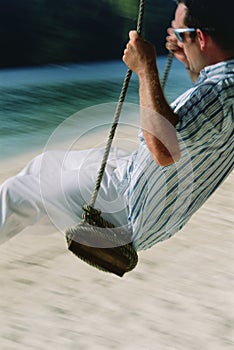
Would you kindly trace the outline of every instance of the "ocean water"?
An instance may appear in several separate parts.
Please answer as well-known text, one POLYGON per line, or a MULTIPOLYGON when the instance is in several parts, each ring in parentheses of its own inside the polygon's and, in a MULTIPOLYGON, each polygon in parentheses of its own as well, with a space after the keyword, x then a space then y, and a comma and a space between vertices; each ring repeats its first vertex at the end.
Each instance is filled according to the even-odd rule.
MULTIPOLYGON (((32 150, 42 150, 56 128, 76 113, 83 110, 97 110, 89 118, 81 116, 80 125, 84 128, 95 129, 95 123, 103 117, 97 107, 91 108, 103 104, 112 104, 117 102, 127 69, 123 62, 119 61, 78 64, 69 64, 60 66, 54 65, 32 68, 8 69, 0 70, 0 118, 1 122, 0 131, 0 160, 8 159, 32 150)), ((165 90, 166 97, 170 102, 192 85, 182 65, 174 59, 165 90)), ((138 78, 133 74, 125 101, 129 103, 138 104, 138 78)), ((162 77, 166 61, 166 57, 158 57, 159 70, 162 77)), ((110 115, 110 122, 114 116, 110 115)))

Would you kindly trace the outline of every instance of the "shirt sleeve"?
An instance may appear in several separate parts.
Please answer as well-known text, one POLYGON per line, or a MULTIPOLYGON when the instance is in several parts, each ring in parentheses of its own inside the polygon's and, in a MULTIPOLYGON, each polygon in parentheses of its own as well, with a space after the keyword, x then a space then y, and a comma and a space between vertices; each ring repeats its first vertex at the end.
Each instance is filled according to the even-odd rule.
POLYGON ((179 117, 179 121, 176 126, 176 129, 180 137, 188 147, 206 147, 213 143, 217 138, 222 130, 223 116, 223 107, 219 92, 213 83, 207 83, 200 86, 194 87, 189 95, 186 96, 184 100, 180 101, 175 107, 174 111, 179 117))

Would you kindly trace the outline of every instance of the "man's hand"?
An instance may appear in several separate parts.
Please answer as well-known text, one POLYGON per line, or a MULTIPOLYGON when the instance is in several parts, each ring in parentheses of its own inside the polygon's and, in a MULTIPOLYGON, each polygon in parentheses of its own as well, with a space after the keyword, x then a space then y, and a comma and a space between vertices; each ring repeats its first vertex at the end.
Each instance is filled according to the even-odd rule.
POLYGON ((184 64, 187 69, 189 65, 189 64, 186 56, 183 49, 183 44, 179 42, 175 35, 173 31, 173 28, 168 28, 167 33, 169 34, 166 38, 166 47, 169 51, 173 51, 174 55, 175 59, 176 58, 184 64))
POLYGON ((135 31, 130 31, 129 36, 130 39, 124 51, 123 60, 127 66, 139 76, 142 74, 144 74, 148 67, 156 66, 156 53, 154 45, 146 41, 135 31))
MULTIPOLYGON (((198 73, 193 71, 190 69, 190 65, 186 55, 184 51, 184 47, 183 46, 184 44, 179 41, 178 40, 175 35, 173 31, 173 28, 169 28, 167 31, 169 35, 166 38, 167 42, 166 43, 166 47, 168 50, 173 52, 175 58, 176 58, 181 62, 183 63, 185 67, 188 71, 188 73, 193 83, 197 80, 198 76, 198 73)), ((173 26, 173 21, 172 24, 173 26)))

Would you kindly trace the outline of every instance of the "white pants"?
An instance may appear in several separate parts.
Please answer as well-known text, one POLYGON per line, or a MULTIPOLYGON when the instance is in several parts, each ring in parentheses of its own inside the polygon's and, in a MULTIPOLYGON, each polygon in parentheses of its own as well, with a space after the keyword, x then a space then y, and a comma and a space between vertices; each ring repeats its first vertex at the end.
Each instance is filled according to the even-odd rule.
MULTIPOLYGON (((91 150, 64 152, 50 151, 36 157, 17 175, 9 179, 2 184, 0 188, 0 242, 4 242, 30 225, 34 225, 46 216, 57 229, 62 231, 71 226, 79 222, 82 214, 82 207, 84 203, 89 203, 95 185, 98 170, 100 166, 104 150, 96 149, 91 150)), ((118 227, 127 225, 127 219, 128 213, 126 199, 118 194, 118 189, 112 180, 113 170, 121 178, 126 168, 128 162, 129 156, 125 151, 114 148, 111 152, 95 205, 95 207, 101 209, 103 217, 118 227)))

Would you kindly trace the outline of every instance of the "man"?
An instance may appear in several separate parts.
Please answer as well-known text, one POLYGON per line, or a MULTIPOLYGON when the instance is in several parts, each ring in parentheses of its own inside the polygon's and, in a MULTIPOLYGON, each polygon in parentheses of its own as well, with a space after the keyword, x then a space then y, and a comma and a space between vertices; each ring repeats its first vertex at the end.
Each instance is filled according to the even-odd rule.
MULTIPOLYGON (((147 248, 162 239, 170 237, 175 231, 180 229, 191 216, 207 199, 233 169, 233 109, 234 87, 234 40, 232 34, 233 27, 230 13, 232 6, 231 0, 225 0, 222 4, 217 0, 179 0, 172 26, 168 31, 167 48, 174 52, 174 56, 184 64, 195 84, 193 88, 177 99, 170 108, 164 98, 160 85, 156 62, 156 54, 153 45, 146 42, 134 31, 130 32, 130 40, 124 52, 123 61, 138 75, 140 87, 140 104, 142 108, 141 115, 144 141, 154 160, 163 166, 172 163, 175 158, 177 170, 173 164, 163 168, 161 172, 164 172, 166 185, 166 196, 159 195, 159 171, 155 170, 154 175, 157 181, 152 181, 153 177, 148 176, 148 193, 143 199, 142 191, 137 195, 136 185, 132 194, 134 198, 130 198, 129 209, 133 232, 139 232, 136 241, 136 247, 147 248), (163 124, 161 115, 175 127, 179 138, 181 157, 179 161, 177 146, 174 158, 172 145, 163 150, 161 131, 166 135, 165 129, 159 127, 163 124), (162 203, 162 210, 159 214, 159 203, 162 203), (139 216, 140 211, 145 213, 139 216), (157 225, 153 222, 155 218, 157 225)), ((136 160, 140 165, 145 155, 144 161, 147 162, 147 152, 136 160)), ((145 182, 136 180, 138 184, 138 190, 144 188, 145 182)), ((166 141, 164 137, 164 146, 166 141)))
MULTIPOLYGON (((168 31, 167 46, 184 65, 195 83, 193 87, 169 106, 162 92, 158 74, 155 48, 134 31, 130 32, 130 40, 124 52, 123 60, 139 77, 139 87, 142 129, 139 136, 141 141, 139 148, 132 155, 113 148, 105 173, 97 200, 96 206, 102 210, 104 218, 119 226, 123 226, 129 230, 134 245, 137 250, 148 248, 160 241, 168 238, 181 229, 194 213, 209 197, 232 170, 234 157, 233 144, 234 51, 230 22, 218 20, 226 14, 230 17, 232 7, 231 0, 223 0, 222 4, 216 0, 180 0, 178 4, 172 26, 168 31)), ((27 226, 35 223, 47 215, 58 228, 63 229, 76 223, 81 215, 82 204, 90 198, 96 177, 96 171, 100 164, 101 154, 100 150, 67 152, 49 152, 34 159, 20 174, 1 185, 0 238, 6 240, 27 226)))

